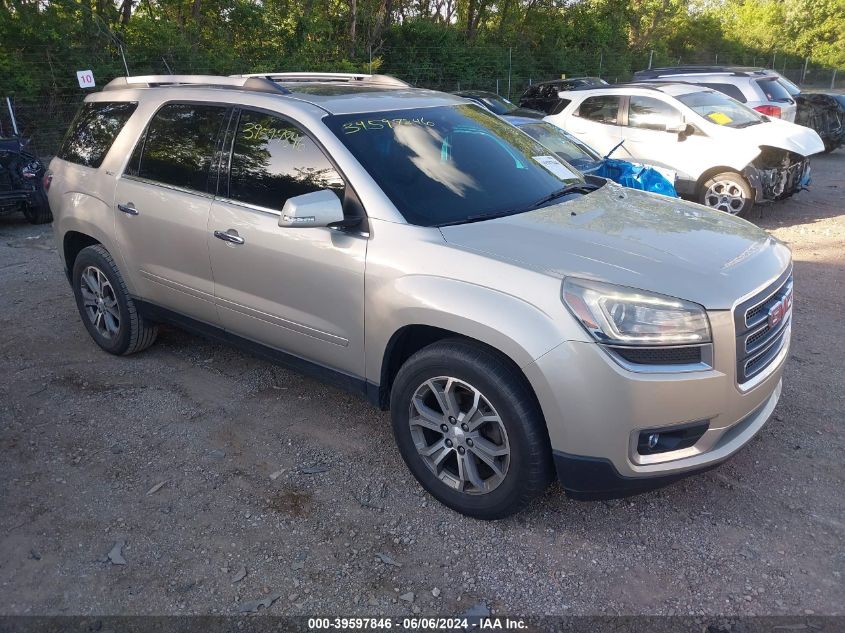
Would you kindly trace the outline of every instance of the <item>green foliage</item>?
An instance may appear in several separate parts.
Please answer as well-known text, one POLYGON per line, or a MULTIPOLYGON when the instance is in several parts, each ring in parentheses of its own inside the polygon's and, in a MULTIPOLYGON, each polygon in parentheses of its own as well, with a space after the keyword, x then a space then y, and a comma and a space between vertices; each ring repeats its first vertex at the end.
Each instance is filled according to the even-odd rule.
POLYGON ((22 101, 78 93, 74 70, 92 68, 100 85, 123 71, 122 48, 131 73, 230 73, 269 70, 302 70, 379 71, 398 75, 416 84, 447 89, 476 87, 489 88, 510 76, 522 88, 529 79, 539 80, 562 75, 601 74, 612 79, 626 79, 653 56, 655 64, 732 62, 765 64, 773 59, 800 67, 805 59, 832 68, 845 67, 845 0, 545 0, 169 0, 0 0, 0 95, 12 94, 22 101))

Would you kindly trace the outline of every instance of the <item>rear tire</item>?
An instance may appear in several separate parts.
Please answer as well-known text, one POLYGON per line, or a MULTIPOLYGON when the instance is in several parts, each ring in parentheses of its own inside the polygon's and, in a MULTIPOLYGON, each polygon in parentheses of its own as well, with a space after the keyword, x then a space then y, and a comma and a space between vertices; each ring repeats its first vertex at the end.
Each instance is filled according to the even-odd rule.
POLYGON ((516 513, 544 491, 554 474, 550 446, 544 420, 532 392, 518 369, 494 351, 461 339, 451 339, 435 343, 417 352, 400 368, 393 385, 390 404, 395 441, 410 471, 425 489, 443 504, 462 514, 485 520, 502 518, 516 513))
POLYGON ((83 248, 76 257, 73 268, 72 283, 78 309, 86 329, 97 344, 107 352, 117 355, 128 355, 142 350, 152 345, 157 336, 158 326, 141 316, 111 255, 101 244, 83 248))
POLYGON ((711 177, 701 185, 698 195, 698 201, 703 205, 735 215, 740 216, 746 214, 754 205, 754 193, 748 182, 739 174, 735 172, 722 172, 711 177))
POLYGON ((53 218, 49 205, 46 193, 41 189, 37 189, 33 194, 32 199, 32 203, 24 206, 24 214, 29 223, 37 225, 52 222, 53 218))

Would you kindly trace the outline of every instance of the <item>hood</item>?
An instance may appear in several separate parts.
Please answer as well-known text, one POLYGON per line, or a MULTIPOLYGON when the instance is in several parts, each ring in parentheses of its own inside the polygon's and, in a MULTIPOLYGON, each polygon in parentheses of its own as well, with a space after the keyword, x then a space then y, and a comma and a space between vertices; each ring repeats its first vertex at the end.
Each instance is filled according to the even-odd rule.
POLYGON ((787 247, 754 225, 739 218, 695 204, 607 184, 597 191, 570 201, 529 212, 492 220, 440 228, 445 240, 451 245, 558 277, 575 276, 651 291, 696 302, 710 309, 730 309, 739 298, 757 290, 780 275, 789 266, 791 255, 787 247))
POLYGON ((797 153, 805 157, 825 151, 824 143, 815 130, 780 119, 773 119, 768 122, 739 129, 720 127, 720 129, 733 135, 738 134, 749 143, 758 146, 767 146, 774 147, 797 153))

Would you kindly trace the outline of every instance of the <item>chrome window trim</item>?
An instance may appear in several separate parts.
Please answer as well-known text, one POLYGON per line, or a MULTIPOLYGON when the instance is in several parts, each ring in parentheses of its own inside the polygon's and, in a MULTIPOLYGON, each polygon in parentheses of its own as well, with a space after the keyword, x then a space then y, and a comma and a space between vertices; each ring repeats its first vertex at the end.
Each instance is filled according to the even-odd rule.
POLYGON ((177 186, 146 178, 123 173, 119 178, 133 181, 175 191, 213 200, 214 195, 207 192, 203 192, 183 187, 177 186))

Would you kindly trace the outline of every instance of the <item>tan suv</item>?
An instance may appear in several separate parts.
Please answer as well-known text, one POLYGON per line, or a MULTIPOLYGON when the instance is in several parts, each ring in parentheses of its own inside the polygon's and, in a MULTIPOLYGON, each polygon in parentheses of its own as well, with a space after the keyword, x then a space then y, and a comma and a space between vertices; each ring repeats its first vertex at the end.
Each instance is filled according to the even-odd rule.
POLYGON ((587 500, 647 490, 722 461, 742 447, 766 422, 778 400, 790 336, 792 284, 790 252, 783 244, 743 220, 682 201, 630 190, 583 176, 522 132, 478 106, 449 94, 418 90, 390 77, 299 74, 229 77, 176 76, 120 78, 88 97, 50 171, 56 238, 84 325, 98 345, 114 354, 132 354, 154 343, 157 323, 168 322, 228 341, 334 383, 391 410, 396 442, 410 470, 431 494, 457 511, 488 520, 518 511, 557 475, 569 495, 587 500))

